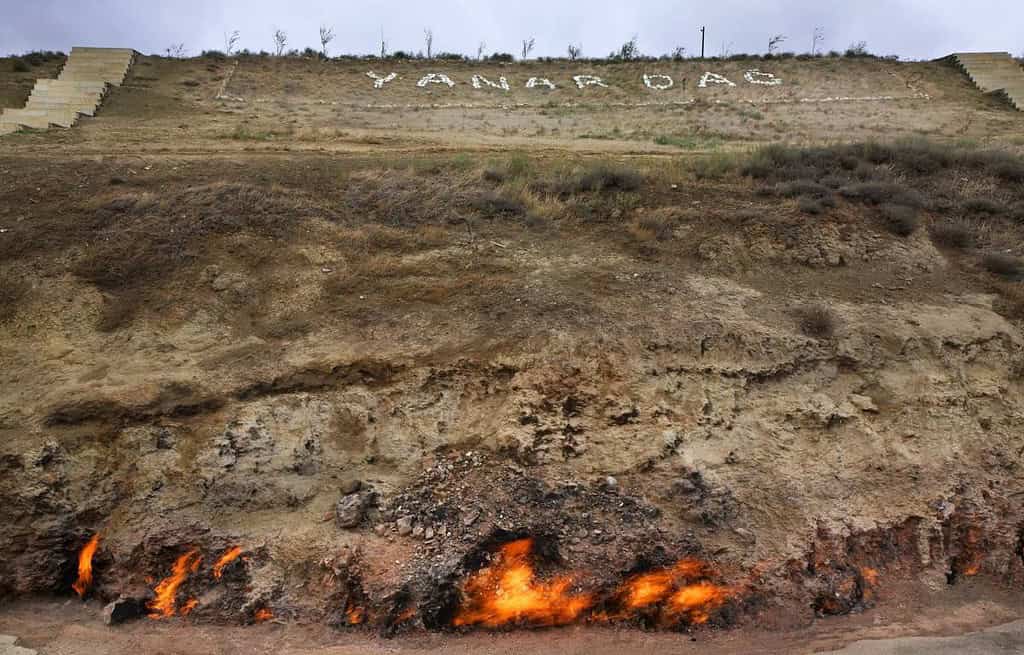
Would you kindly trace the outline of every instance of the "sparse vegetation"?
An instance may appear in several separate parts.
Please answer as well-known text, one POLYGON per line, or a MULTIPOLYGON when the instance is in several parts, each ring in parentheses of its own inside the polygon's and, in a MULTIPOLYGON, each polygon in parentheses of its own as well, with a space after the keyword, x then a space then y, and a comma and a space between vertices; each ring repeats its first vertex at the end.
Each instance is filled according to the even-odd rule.
POLYGON ((1019 257, 1004 253, 999 253, 995 252, 986 254, 981 261, 982 267, 989 272, 996 275, 1007 278, 1018 278, 1024 275, 1024 261, 1019 257))
POLYGON ((974 225, 962 219, 950 219, 939 222, 932 226, 930 231, 933 241, 939 245, 956 250, 965 250, 973 246, 976 240, 974 225))
POLYGON ((804 196, 799 198, 798 203, 798 207, 801 212, 812 215, 820 215, 826 212, 826 205, 818 198, 804 196))
POLYGON ((828 339, 835 335, 836 319, 832 308, 823 303, 814 303, 798 308, 795 312, 800 329, 807 336, 818 339, 828 339))
POLYGON ((919 223, 919 215, 918 211, 915 207, 899 204, 885 203, 880 208, 880 212, 887 229, 898 236, 906 237, 914 233, 919 223))
POLYGON ((963 203, 963 209, 967 212, 977 214, 989 215, 989 216, 1002 214, 1006 211, 1006 207, 1000 203, 989 198, 982 198, 976 197, 967 199, 963 203))

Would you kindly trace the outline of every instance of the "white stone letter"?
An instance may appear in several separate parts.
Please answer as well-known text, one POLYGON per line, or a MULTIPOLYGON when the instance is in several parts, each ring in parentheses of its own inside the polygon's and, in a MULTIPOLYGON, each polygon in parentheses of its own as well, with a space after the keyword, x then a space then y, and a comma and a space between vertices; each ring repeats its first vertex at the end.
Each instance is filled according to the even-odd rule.
POLYGON ((771 73, 762 72, 757 70, 750 70, 745 73, 744 77, 748 83, 753 84, 773 86, 776 85, 780 85, 784 82, 771 73))
POLYGON ((551 89, 556 89, 556 85, 546 78, 539 78, 533 77, 528 80, 526 84, 526 88, 535 88, 539 86, 546 86, 551 89))
POLYGON ((482 89, 486 86, 488 87, 501 89, 505 91, 509 91, 510 87, 507 80, 504 76, 500 77, 498 83, 495 83, 486 78, 479 75, 472 75, 472 86, 476 89, 482 89))
POLYGON ((374 80, 374 86, 377 90, 383 88, 385 84, 392 81, 398 77, 397 73, 393 72, 382 78, 372 71, 370 71, 366 75, 374 80))
POLYGON ((671 88, 674 86, 674 82, 673 78, 667 75, 657 74, 652 75, 644 74, 643 79, 646 87, 655 90, 666 90, 671 88))
POLYGON ((579 75, 572 77, 580 90, 587 86, 597 86, 607 88, 607 84, 604 83, 600 77, 588 75, 579 75))
POLYGON ((725 85, 731 87, 735 87, 735 84, 723 76, 710 72, 706 72, 701 78, 698 84, 698 88, 706 88, 708 84, 725 85))
POLYGON ((417 87, 424 88, 431 84, 444 84, 451 88, 456 84, 445 74, 441 73, 429 73, 417 82, 417 87))

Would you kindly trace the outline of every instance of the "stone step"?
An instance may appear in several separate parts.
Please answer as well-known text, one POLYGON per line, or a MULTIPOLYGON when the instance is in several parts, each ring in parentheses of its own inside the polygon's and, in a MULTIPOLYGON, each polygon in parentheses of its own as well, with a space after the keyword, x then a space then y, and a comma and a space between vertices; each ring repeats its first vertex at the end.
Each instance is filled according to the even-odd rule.
POLYGON ((71 127, 78 119, 78 113, 73 111, 22 109, 5 112, 5 117, 18 124, 33 127, 45 128, 52 124, 59 125, 63 127, 71 127))
POLYGON ((994 52, 992 53, 955 53, 951 57, 960 67, 977 87, 984 92, 1001 92, 1017 110, 1024 111, 1024 68, 1007 52, 994 52))
POLYGON ((45 129, 53 125, 68 127, 75 125, 81 115, 94 115, 102 101, 109 86, 122 84, 137 54, 133 49, 112 48, 74 47, 56 79, 38 79, 24 108, 5 110, 0 114, 0 134, 16 131, 20 126, 45 129))
POLYGON ((94 115, 97 108, 97 104, 71 103, 29 102, 25 109, 36 110, 43 110, 51 112, 73 112, 90 116, 94 115))
POLYGON ((46 79, 41 79, 36 82, 35 88, 48 90, 53 89, 75 89, 99 91, 103 91, 107 85, 103 80, 68 80, 46 79))

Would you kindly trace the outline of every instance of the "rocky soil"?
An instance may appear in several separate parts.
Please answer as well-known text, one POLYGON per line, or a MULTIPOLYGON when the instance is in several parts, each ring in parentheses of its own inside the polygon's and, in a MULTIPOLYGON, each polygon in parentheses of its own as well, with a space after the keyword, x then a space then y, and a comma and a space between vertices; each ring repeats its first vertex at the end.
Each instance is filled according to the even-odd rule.
MULTIPOLYGON (((677 191, 655 179, 659 207, 606 194, 597 210, 620 218, 614 225, 558 218, 545 228, 498 220, 471 222, 458 189, 421 222, 388 223, 394 208, 379 209, 372 220, 349 216, 366 198, 326 199, 287 164, 224 161, 219 170, 170 159, 141 176, 131 162, 69 164, 57 175, 29 160, 2 165, 23 175, 10 183, 0 218, 18 231, 65 222, 67 231, 40 229, 7 251, 4 278, 24 280, 28 290, 7 304, 0 346, 0 594, 70 596, 82 545, 100 533, 90 597, 135 600, 137 617, 180 556, 194 549, 200 558, 180 582, 174 608, 199 623, 278 620, 364 626, 385 634, 451 629, 464 581, 511 539, 533 538, 538 576, 572 575, 572 590, 594 594, 592 620, 614 606, 618 587, 633 575, 691 557, 706 563, 708 579, 731 589, 729 602, 715 607, 703 629, 748 626, 783 628, 866 609, 909 584, 936 591, 978 577, 1018 590, 1024 578, 1024 333, 986 277, 961 255, 935 247, 923 229, 907 239, 884 232, 856 204, 845 204, 813 232, 787 201, 755 195, 747 181, 677 191), (638 242, 621 227, 631 219, 675 210, 670 238, 638 242), (812 302, 829 305, 830 330, 810 334, 799 313, 812 302), (721 216, 740 206, 772 217, 737 229, 721 216), (244 178, 228 187, 209 186, 226 170, 244 178), (215 574, 216 560, 237 545, 242 553, 215 574), (269 172, 285 187, 254 193, 269 172), (96 261, 120 269, 116 281, 98 274, 96 261), (77 188, 48 195, 74 177, 77 188)), ((403 176, 400 189, 424 189, 449 172, 403 176)), ((358 176, 345 193, 365 193, 384 173, 358 176)), ((652 628, 650 618, 637 613, 612 623, 652 628)))

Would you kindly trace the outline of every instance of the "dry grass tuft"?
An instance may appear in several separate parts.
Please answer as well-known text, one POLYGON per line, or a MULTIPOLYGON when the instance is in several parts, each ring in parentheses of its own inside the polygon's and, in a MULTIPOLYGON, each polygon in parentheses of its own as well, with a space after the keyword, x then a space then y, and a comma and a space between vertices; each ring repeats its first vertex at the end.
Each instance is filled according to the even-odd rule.
POLYGON ((1015 279, 1024 275, 1024 261, 1019 257, 1004 253, 989 253, 984 256, 981 261, 982 268, 991 273, 1002 277, 1015 279))
POLYGON ((799 308, 795 313, 799 323, 800 330, 807 336, 818 339, 828 339, 834 336, 837 322, 834 312, 827 304, 817 303, 799 308))
POLYGON ((939 245, 958 250, 965 250, 972 247, 976 241, 976 231, 973 224, 962 219, 951 219, 939 222, 932 226, 930 233, 934 242, 939 245))

